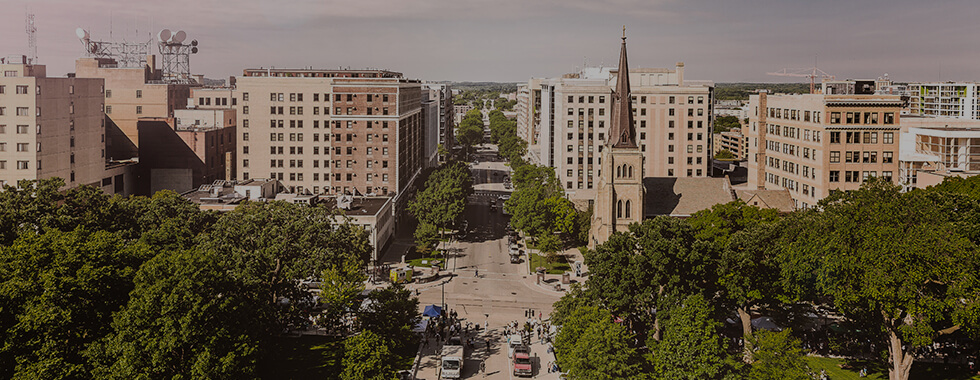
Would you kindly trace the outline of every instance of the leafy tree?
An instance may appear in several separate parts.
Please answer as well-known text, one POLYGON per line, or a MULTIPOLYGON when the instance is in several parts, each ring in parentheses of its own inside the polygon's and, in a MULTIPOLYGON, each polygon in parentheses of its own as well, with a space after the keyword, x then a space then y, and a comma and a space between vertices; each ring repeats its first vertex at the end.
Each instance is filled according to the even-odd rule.
POLYGON ((387 341, 374 332, 367 330, 357 335, 347 338, 344 343, 345 354, 342 361, 343 371, 340 375, 341 380, 391 380, 397 378, 393 363, 397 361, 397 356, 393 354, 387 341))
POLYGON ((733 371, 732 362, 727 356, 721 337, 717 334, 718 322, 713 319, 714 312, 709 304, 699 293, 688 297, 678 306, 669 310, 664 325, 663 339, 658 342, 651 339, 647 342, 652 351, 654 371, 658 379, 721 379, 733 371))
MULTIPOLYGON (((428 229, 434 226, 443 231, 462 216, 467 203, 467 197, 473 193, 473 179, 470 170, 463 162, 453 161, 444 164, 430 174, 423 189, 416 193, 415 197, 409 202, 408 209, 420 222, 419 229, 428 229)), ((429 238, 431 231, 423 230, 416 238, 420 246, 430 241, 418 238, 429 238)))
POLYGON ((958 193, 967 195, 975 199, 980 199, 980 176, 960 177, 951 176, 944 179, 943 182, 937 185, 930 187, 930 189, 941 192, 958 193))
POLYGON ((413 234, 415 239, 417 251, 424 256, 432 252, 435 245, 439 240, 440 229, 434 225, 426 223, 420 223, 417 227, 413 234))
POLYGON ((558 361, 563 370, 567 371, 570 379, 634 379, 641 378, 643 360, 630 345, 632 338, 623 326, 614 322, 609 311, 585 305, 576 309, 564 317, 562 328, 556 337, 554 346, 557 352, 558 361))
POLYGON ((264 294, 266 313, 259 314, 263 316, 275 315, 275 320, 265 321, 270 331, 279 331, 294 323, 305 321, 305 306, 312 304, 312 295, 300 286, 296 280, 317 276, 332 266, 341 265, 350 260, 365 261, 372 250, 364 230, 348 223, 336 223, 339 218, 324 207, 312 207, 280 202, 247 202, 225 215, 208 230, 197 237, 197 246, 204 250, 213 252, 220 265, 237 281, 250 288, 255 288, 264 294))
POLYGON ((751 380, 766 380, 775 379, 798 380, 811 380, 812 378, 809 374, 810 370, 806 363, 804 353, 800 346, 799 340, 793 338, 788 329, 780 332, 772 332, 761 330, 752 336, 754 350, 752 354, 754 360, 746 377, 751 380))
POLYGON ((91 367, 83 354, 90 344, 109 333, 112 314, 124 305, 132 288, 133 273, 149 255, 144 245, 127 245, 118 236, 104 231, 94 232, 79 229, 69 232, 50 230, 40 233, 25 233, 8 247, 0 248, 0 327, 3 331, 0 352, 0 373, 1 377, 55 379, 88 377, 91 367))
MULTIPOLYGON (((697 231, 697 237, 705 241, 714 242, 715 250, 721 254, 717 258, 717 279, 726 308, 734 308, 740 317, 746 353, 752 353, 752 332, 750 312, 752 308, 763 304, 775 302, 779 293, 780 268, 776 248, 781 231, 780 227, 771 225, 779 219, 778 211, 750 206, 740 201, 734 201, 726 204, 715 205, 710 209, 697 212, 691 219, 691 224, 697 231)), ((751 355, 746 355, 746 360, 751 360, 751 355)))
POLYGON ((411 292, 397 284, 391 287, 373 291, 367 296, 366 303, 358 312, 358 322, 361 329, 365 331, 371 331, 390 341, 392 346, 396 349, 402 348, 412 343, 414 338, 412 330, 421 318, 418 310, 419 300, 411 296, 411 292))
POLYGON ((324 309, 320 316, 319 324, 331 330, 341 326, 343 316, 350 311, 356 310, 358 298, 365 287, 366 276, 359 261, 353 259, 349 259, 341 265, 334 265, 323 272, 321 284, 320 302, 324 309))
POLYGON ((975 275, 978 270, 977 246, 958 231, 925 192, 901 193, 899 187, 880 179, 866 181, 860 190, 843 193, 833 193, 819 203, 824 212, 810 219, 810 223, 787 247, 787 254, 806 258, 802 265, 816 267, 816 282, 821 293, 832 298, 835 306, 850 318, 880 327, 886 338, 889 351, 889 377, 893 380, 907 380, 918 348, 931 344, 936 336, 956 331, 963 327, 975 327, 980 316, 979 287, 975 275))
POLYGON ((731 116, 728 115, 724 116, 716 116, 714 123, 714 133, 726 132, 734 128, 740 128, 741 126, 739 119, 735 116, 731 116))
POLYGON ((734 154, 730 150, 726 149, 721 150, 715 154, 714 158, 720 160, 733 160, 736 158, 734 154))
POLYGON ((226 275, 213 256, 203 252, 181 251, 162 254, 147 262, 138 272, 135 279, 136 286, 126 307, 114 316, 112 324, 114 330, 92 355, 105 362, 94 372, 98 378, 117 379, 150 378, 185 378, 233 379, 254 377, 259 351, 259 341, 255 333, 263 330, 255 324, 263 319, 255 315, 261 312, 262 295, 254 292, 226 275))
POLYGON ((44 227, 53 227, 58 203, 63 200, 63 194, 58 190, 64 186, 64 181, 58 177, 45 180, 22 180, 18 182, 17 186, 5 185, 0 193, 0 244, 8 245, 16 239, 19 233, 24 232, 36 231, 44 227))

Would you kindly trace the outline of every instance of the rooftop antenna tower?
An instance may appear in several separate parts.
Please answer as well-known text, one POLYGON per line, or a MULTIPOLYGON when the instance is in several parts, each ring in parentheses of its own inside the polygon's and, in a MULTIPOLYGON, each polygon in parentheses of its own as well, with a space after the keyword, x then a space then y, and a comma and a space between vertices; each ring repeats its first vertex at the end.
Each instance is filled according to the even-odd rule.
POLYGON ((192 83, 192 81, 189 64, 190 60, 190 55, 198 53, 198 40, 192 40, 187 44, 183 44, 187 37, 186 33, 183 31, 172 32, 168 29, 164 29, 157 33, 158 48, 163 58, 163 74, 164 80, 177 83, 192 83))
POLYGON ((25 22, 26 26, 25 29, 28 36, 28 53, 29 61, 26 63, 37 64, 37 45, 36 36, 35 17, 34 13, 28 11, 26 14, 26 18, 25 22))

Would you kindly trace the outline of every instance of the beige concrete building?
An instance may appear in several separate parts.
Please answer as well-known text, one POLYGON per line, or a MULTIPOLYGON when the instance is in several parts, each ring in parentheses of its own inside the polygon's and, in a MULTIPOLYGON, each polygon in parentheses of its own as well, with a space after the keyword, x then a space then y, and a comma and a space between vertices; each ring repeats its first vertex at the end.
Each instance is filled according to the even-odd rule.
POLYGON ((966 177, 980 174, 980 120, 961 118, 910 116, 902 116, 902 129, 899 180, 905 189, 923 188, 941 183, 946 177, 966 177))
POLYGON ((0 64, 0 131, 0 184, 15 185, 20 180, 32 180, 61 177, 69 188, 81 185, 91 185, 111 194, 132 194, 132 163, 110 162, 106 156, 103 104, 103 79, 47 77, 45 65, 28 64, 21 62, 0 64))
POLYGON ((175 110, 173 118, 141 118, 138 123, 139 138, 142 142, 140 150, 140 180, 138 194, 151 195, 161 190, 168 189, 179 193, 219 180, 233 180, 236 176, 236 110, 230 109, 193 109, 175 110))
POLYGON ((107 121, 107 155, 112 159, 124 159, 138 156, 138 139, 137 126, 139 118, 146 117, 168 118, 173 116, 174 110, 185 108, 192 87, 198 86, 193 84, 180 84, 163 81, 163 71, 156 67, 156 56, 148 55, 146 67, 120 67, 114 58, 83 58, 76 60, 76 78, 101 78, 105 81, 104 110, 107 121))
POLYGON ((746 158, 744 154, 747 148, 746 140, 740 128, 734 128, 729 131, 713 134, 714 141, 713 146, 714 147, 713 151, 716 154, 722 150, 727 150, 733 153, 736 160, 743 160, 746 158))
POLYGON ((899 96, 889 95, 840 94, 836 95, 769 95, 763 92, 750 97, 750 109, 749 126, 743 131, 750 144, 746 153, 748 158, 748 189, 789 189, 797 208, 809 208, 834 190, 857 190, 866 178, 879 176, 898 183, 898 161, 899 149, 901 100, 899 96))
MULTIPOLYGON (((603 166, 600 157, 609 133, 612 89, 619 74, 618 70, 609 68, 586 68, 580 72, 550 79, 532 79, 520 99, 526 104, 518 107, 519 135, 529 136, 529 158, 532 163, 554 167, 559 180, 569 197, 579 207, 584 209, 596 198, 599 172, 603 166)), ((684 63, 678 63, 675 69, 644 68, 629 70, 629 79, 632 84, 632 106, 638 147, 643 156, 642 175, 662 177, 705 177, 710 175, 713 83, 705 82, 684 81, 684 63)))
POLYGON ((236 79, 236 86, 231 101, 238 104, 238 172, 242 180, 257 177, 279 179, 291 193, 328 194, 383 195, 393 197, 394 209, 401 210, 407 200, 405 192, 411 187, 425 164, 421 85, 418 81, 404 79, 400 73, 378 70, 246 69, 243 76, 236 79))

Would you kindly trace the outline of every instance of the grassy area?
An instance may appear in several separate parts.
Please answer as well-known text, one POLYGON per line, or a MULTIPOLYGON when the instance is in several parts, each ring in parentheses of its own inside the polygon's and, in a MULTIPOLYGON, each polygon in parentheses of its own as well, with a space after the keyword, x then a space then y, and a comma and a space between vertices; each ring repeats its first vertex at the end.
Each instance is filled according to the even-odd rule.
POLYGON ((259 374, 261 378, 270 379, 309 379, 313 378, 328 379, 336 379, 341 371, 341 364, 343 353, 343 340, 335 337, 311 336, 302 336, 300 337, 277 337, 272 340, 273 347, 267 356, 260 361, 259 374))
MULTIPOLYGON (((843 380, 888 379, 888 368, 879 363, 864 361, 850 361, 843 359, 839 359, 819 357, 807 357, 807 363, 814 372, 819 373, 821 369, 826 371, 831 380, 843 380), (863 378, 858 375, 861 368, 868 368, 868 376, 863 378), (849 369, 843 369, 840 365, 845 365, 849 369)), ((946 370, 942 364, 938 364, 917 362, 913 364, 910 379, 938 379, 961 380, 980 380, 980 375, 971 375, 965 366, 952 366, 946 370)))
POLYGON ((546 273, 551 274, 561 274, 572 269, 571 268, 565 256, 559 254, 557 262, 549 263, 545 257, 535 253, 530 253, 531 262, 530 265, 532 271, 538 267, 542 267, 546 268, 546 273))
POLYGON ((407 260, 408 264, 414 267, 431 267, 435 266, 434 262, 438 262, 438 266, 441 268, 445 268, 445 263, 442 259, 438 258, 419 258, 417 259, 407 260))

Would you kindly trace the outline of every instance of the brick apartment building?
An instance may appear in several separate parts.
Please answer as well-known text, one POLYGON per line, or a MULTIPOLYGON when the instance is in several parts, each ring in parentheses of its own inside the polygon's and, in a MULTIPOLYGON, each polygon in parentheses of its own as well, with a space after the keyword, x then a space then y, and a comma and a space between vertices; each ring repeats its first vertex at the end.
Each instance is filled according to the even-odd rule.
POLYGON ((245 69, 242 77, 236 78, 236 86, 231 96, 238 113, 238 171, 241 181, 252 177, 279 179, 290 192, 317 194, 389 195, 394 197, 395 210, 401 210, 407 200, 402 193, 410 188, 426 163, 421 83, 416 80, 404 79, 401 73, 379 70, 255 69, 245 69))
POLYGON ((901 98, 895 95, 855 94, 826 95, 822 94, 798 95, 770 95, 763 92, 750 97, 749 126, 741 132, 750 140, 747 150, 748 189, 788 189, 798 209, 811 207, 834 190, 855 190, 869 177, 882 177, 898 183, 901 98))

